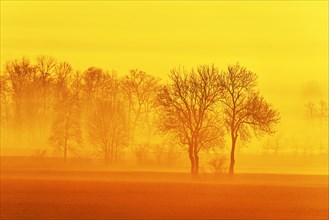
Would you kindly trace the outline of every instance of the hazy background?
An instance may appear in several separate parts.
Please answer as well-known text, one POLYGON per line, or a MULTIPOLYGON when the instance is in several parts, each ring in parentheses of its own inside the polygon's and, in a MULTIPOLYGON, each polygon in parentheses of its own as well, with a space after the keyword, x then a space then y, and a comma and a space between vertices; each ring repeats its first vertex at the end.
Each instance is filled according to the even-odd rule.
MULTIPOLYGON (((259 74, 259 89, 262 95, 280 111, 281 121, 274 136, 251 140, 246 147, 239 144, 237 159, 237 171, 257 170, 257 165, 262 166, 265 153, 274 156, 271 162, 266 158, 267 166, 280 167, 280 171, 286 171, 285 166, 291 166, 293 172, 328 173, 328 120, 310 120, 305 105, 311 101, 317 105, 322 99, 328 106, 328 2, 276 2, 272 1, 256 2, 122 2, 93 2, 83 1, 66 2, 62 1, 28 2, 1 1, 1 69, 7 61, 26 56, 33 59, 38 55, 47 55, 70 62, 74 68, 83 71, 93 65, 104 69, 117 71, 119 75, 127 74, 130 68, 139 68, 150 74, 160 77, 165 83, 170 69, 179 65, 190 67, 202 64, 214 63, 223 71, 228 64, 238 63, 259 74), (277 146, 272 149, 266 152, 266 146, 277 146), (299 158, 294 161, 284 157, 299 158)), ((16 146, 1 142, 1 155, 35 155, 37 151, 50 147, 18 143, 16 146)), ((187 159, 181 166, 188 167, 187 159)))

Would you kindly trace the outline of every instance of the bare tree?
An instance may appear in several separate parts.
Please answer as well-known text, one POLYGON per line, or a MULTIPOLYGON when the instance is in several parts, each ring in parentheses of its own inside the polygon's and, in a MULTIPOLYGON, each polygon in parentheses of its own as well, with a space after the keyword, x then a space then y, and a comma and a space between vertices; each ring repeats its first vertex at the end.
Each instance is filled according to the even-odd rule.
POLYGON ((6 74, 1 74, 0 77, 0 113, 1 130, 3 131, 1 137, 1 141, 8 138, 9 128, 11 114, 12 104, 11 106, 12 100, 11 101, 12 95, 12 90, 9 81, 9 76, 6 74))
MULTIPOLYGON (((91 110, 95 100, 97 93, 101 88, 104 84, 105 77, 105 73, 102 68, 93 67, 89 67, 83 74, 83 82, 84 102, 84 107, 85 105, 87 111, 91 110)), ((91 112, 86 112, 89 113, 91 112)))
POLYGON ((169 167, 177 164, 181 158, 182 154, 185 153, 181 150, 183 149, 181 145, 177 144, 177 140, 176 140, 170 135, 166 135, 160 143, 156 144, 153 145, 152 152, 155 157, 156 161, 159 165, 165 165, 169 167))
POLYGON ((315 106, 314 102, 309 102, 305 105, 306 111, 306 115, 307 119, 314 120, 317 116, 318 112, 317 114, 316 104, 315 106))
POLYGON ((54 89, 55 99, 61 98, 67 91, 70 82, 70 78, 72 74, 73 70, 72 66, 69 63, 65 62, 60 62, 55 68, 55 73, 53 79, 53 83, 54 89))
POLYGON ((45 118, 47 113, 49 102, 51 85, 52 83, 54 72, 56 70, 57 62, 54 57, 44 56, 39 56, 38 55, 37 60, 36 68, 39 80, 41 92, 43 109, 43 115, 45 118))
POLYGON ((125 94, 128 101, 128 117, 131 122, 131 133, 132 131, 131 138, 133 143, 136 127, 139 122, 144 121, 146 125, 148 140, 150 140, 151 132, 151 123, 150 116, 153 106, 154 101, 158 87, 159 80, 143 71, 136 69, 134 70, 130 70, 130 74, 124 77, 122 85, 125 94))
POLYGON ((320 153, 326 153, 328 150, 328 106, 327 102, 322 99, 317 102, 309 101, 305 106, 305 110, 307 122, 308 123, 307 130, 307 134, 304 136, 309 144, 305 146, 304 153, 309 152, 315 152, 316 149, 320 153), (316 147, 314 150, 314 144, 316 147))
POLYGON ((222 142, 221 135, 220 122, 219 124, 216 110, 218 106, 216 105, 220 99, 218 74, 218 70, 213 66, 208 66, 204 65, 199 67, 195 70, 188 71, 180 68, 172 70, 170 74, 171 83, 162 87, 158 95, 157 102, 159 109, 160 116, 159 125, 159 129, 164 132, 176 135, 179 139, 181 144, 188 146, 188 153, 191 164, 191 174, 197 174, 199 167, 199 158, 198 154, 201 149, 217 146, 222 142))
POLYGON ((37 74, 35 65, 31 64, 30 60, 25 57, 19 60, 15 60, 7 63, 5 67, 5 74, 8 75, 12 90, 13 110, 14 120, 14 124, 16 135, 20 137, 20 139, 26 139, 24 138, 34 139, 36 129, 33 129, 37 122, 39 110, 40 106, 38 101, 39 99, 38 92, 39 94, 39 86, 37 74))
POLYGON ((318 103, 313 103, 315 102, 311 101, 305 104, 305 108, 306 118, 310 120, 319 120, 320 122, 325 121, 328 119, 328 104, 325 100, 321 99, 320 100, 318 103))
POLYGON ((70 72, 64 72, 72 70, 68 67, 60 70, 64 71, 60 73, 63 75, 61 77, 60 75, 57 83, 63 83, 60 85, 58 85, 60 95, 59 96, 54 107, 55 117, 52 127, 52 132, 49 138, 50 144, 58 150, 63 152, 64 161, 66 161, 68 152, 77 153, 77 148, 81 145, 82 141, 81 132, 81 110, 80 110, 82 79, 80 74, 76 73, 73 77, 73 79, 69 79, 66 75, 64 80, 64 76, 70 72), (63 82, 67 77, 69 81, 63 82))
POLYGON ((327 102, 324 100, 320 100, 319 105, 319 114, 318 116, 321 121, 325 121, 328 122, 328 102, 327 102))
POLYGON ((114 74, 110 76, 107 72, 103 77, 103 84, 100 84, 100 89, 96 93, 96 97, 95 101, 89 121, 88 126, 88 131, 90 140, 100 152, 103 155, 106 162, 114 162, 118 160, 119 154, 120 149, 127 144, 127 129, 128 131, 127 125, 126 114, 122 98, 122 94, 120 97, 119 85, 119 81, 114 74))
POLYGON ((267 155, 267 154, 272 153, 274 153, 276 156, 282 150, 283 146, 283 139, 281 134, 279 133, 272 137, 268 137, 264 143, 263 144, 263 153, 267 155))
POLYGON ((225 172, 226 172, 227 168, 227 158, 226 156, 222 154, 218 154, 209 161, 209 164, 212 168, 215 174, 219 175, 225 172))
POLYGON ((274 132, 274 125, 278 123, 279 119, 279 115, 278 111, 274 109, 255 90, 257 79, 257 75, 238 64, 228 66, 227 71, 223 71, 220 75, 220 80, 222 92, 222 97, 221 101, 223 105, 224 111, 225 123, 226 127, 230 133, 232 143, 230 157, 229 173, 234 174, 235 156, 235 151, 237 139, 239 135, 241 140, 247 140, 251 135, 250 131, 252 130, 256 135, 260 135, 274 132))

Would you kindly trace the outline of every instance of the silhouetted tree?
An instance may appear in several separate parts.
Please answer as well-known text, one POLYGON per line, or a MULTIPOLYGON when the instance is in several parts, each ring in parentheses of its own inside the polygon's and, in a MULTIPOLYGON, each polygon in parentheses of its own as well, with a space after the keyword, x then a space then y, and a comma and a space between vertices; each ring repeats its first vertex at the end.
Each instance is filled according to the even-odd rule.
POLYGON ((32 138, 35 130, 33 129, 36 124, 39 110, 40 107, 39 102, 39 87, 38 78, 35 65, 31 64, 30 60, 24 57, 19 60, 15 60, 7 63, 5 67, 5 74, 7 74, 9 78, 12 90, 13 109, 14 115, 14 125, 16 133, 22 138, 24 133, 29 135, 26 137, 32 138))
POLYGON ((240 136, 240 140, 246 140, 251 136, 250 130, 259 135, 266 133, 270 133, 274 132, 273 128, 275 124, 277 124, 279 120, 279 115, 278 111, 274 109, 255 90, 257 79, 257 75, 238 64, 228 66, 227 71, 223 71, 220 75, 220 81, 222 92, 222 97, 221 101, 223 105, 225 122, 226 127, 230 133, 232 144, 231 148, 229 173, 233 175, 235 162, 235 149, 238 136, 240 136))
POLYGON ((51 118, 49 118, 51 111, 53 94, 52 93, 52 82, 54 74, 57 64, 57 62, 55 58, 48 56, 38 56, 37 59, 36 67, 38 84, 39 84, 39 89, 38 96, 40 101, 38 104, 41 111, 40 112, 40 116, 41 127, 40 132, 44 134, 45 131, 46 133, 47 127, 47 121, 51 118))
POLYGON ((153 144, 152 152, 154 155, 157 163, 160 165, 172 166, 178 163, 181 158, 181 157, 184 152, 182 151, 183 147, 179 145, 178 146, 177 141, 168 135, 163 138, 162 142, 161 142, 157 144, 153 144))
POLYGON ((38 55, 37 60, 36 68, 39 80, 41 93, 42 101, 43 116, 46 117, 46 116, 48 109, 48 105, 50 104, 51 92, 51 86, 53 78, 54 72, 56 70, 57 62, 54 57, 44 56, 39 56, 38 55))
POLYGON ((60 62, 55 68, 55 73, 53 79, 54 94, 54 98, 57 100, 59 99, 66 93, 69 86, 70 80, 73 70, 72 66, 68 63, 66 62, 60 62))
POLYGON ((83 90, 84 96, 83 94, 84 100, 84 105, 88 115, 92 109, 92 107, 96 98, 97 92, 102 88, 100 87, 105 86, 104 82, 105 78, 105 73, 102 68, 93 67, 89 67, 83 74, 83 90))
POLYGON ((276 155, 282 150, 283 144, 283 139, 281 134, 277 134, 273 137, 269 137, 263 144, 263 148, 264 154, 274 153, 276 155))
POLYGON ((55 104, 54 109, 55 118, 53 122, 51 136, 50 134, 49 140, 50 144, 58 150, 63 152, 64 161, 66 161, 68 152, 76 153, 77 147, 81 146, 82 141, 81 132, 81 95, 82 79, 79 73, 74 74, 72 78, 68 78, 67 74, 71 73, 72 70, 68 67, 60 70, 62 70, 58 76, 57 83, 58 83, 57 88, 61 90, 59 90, 59 96, 55 104))
POLYGON ((0 117, 2 134, 1 136, 3 142, 3 139, 7 139, 8 138, 8 134, 11 114, 12 114, 12 90, 9 81, 9 76, 6 74, 1 74, 0 77, 0 113, 1 111, 0 117))
POLYGON ((159 86, 159 80, 141 70, 136 69, 134 70, 130 70, 130 74, 124 77, 122 85, 124 93, 128 101, 128 118, 131 122, 131 138, 133 143, 134 137, 137 124, 142 121, 146 124, 148 140, 150 140, 151 132, 151 123, 150 116, 157 90, 159 86))
POLYGON ((195 70, 188 71, 180 68, 172 70, 169 76, 171 83, 162 87, 157 98, 157 103, 159 107, 159 129, 164 132, 175 134, 179 139, 181 144, 188 146, 188 152, 191 165, 191 174, 197 174, 199 167, 199 158, 198 154, 200 150, 209 147, 217 146, 222 142, 220 125, 217 112, 218 102, 220 99, 218 74, 218 70, 213 66, 208 66, 204 65, 199 67, 195 70))
POLYGON ((222 173, 226 172, 227 168, 227 157, 225 155, 221 154, 218 154, 209 161, 209 164, 212 168, 215 174, 220 175, 222 173))
POLYGON ((320 122, 325 121, 328 119, 328 105, 326 101, 322 100, 321 100, 317 103, 312 102, 314 101, 309 101, 305 106, 306 118, 310 120, 319 120, 320 122))
POLYGON ((95 95, 95 101, 89 121, 88 126, 88 131, 90 140, 95 146, 103 155, 106 162, 114 162, 118 159, 120 148, 124 147, 127 143, 128 135, 127 136, 128 129, 127 125, 126 114, 123 103, 122 96, 120 93, 119 81, 114 74, 111 75, 105 72, 103 77, 104 81, 100 85, 99 89, 95 95))
POLYGON ((309 101, 305 106, 305 110, 307 122, 307 134, 305 137, 309 143, 311 143, 304 148, 304 153, 310 152, 314 154, 314 150, 317 150, 321 153, 328 153, 328 138, 327 140, 328 134, 328 106, 327 102, 322 99, 318 102, 309 101), (312 145, 316 145, 316 148, 314 149, 312 145))
POLYGON ((306 111, 306 117, 311 120, 314 120, 317 116, 317 112, 316 112, 317 110, 315 104, 313 102, 309 102, 305 105, 306 111))

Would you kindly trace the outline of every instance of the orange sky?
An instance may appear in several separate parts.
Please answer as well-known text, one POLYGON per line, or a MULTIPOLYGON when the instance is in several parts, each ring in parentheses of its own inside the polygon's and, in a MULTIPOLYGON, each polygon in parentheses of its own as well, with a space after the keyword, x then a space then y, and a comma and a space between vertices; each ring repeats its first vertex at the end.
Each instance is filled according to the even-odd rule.
POLYGON ((304 124, 300 119, 303 110, 295 110, 304 106, 301 88, 309 82, 314 82, 319 88, 318 97, 313 98, 317 101, 320 96, 328 101, 328 1, 266 1, 244 2, 240 1, 178 2, 170 1, 154 2, 150 1, 136 2, 100 1, 96 2, 86 1, 1 1, 1 67, 7 61, 26 55, 32 59, 41 54, 50 55, 60 60, 67 60, 77 69, 83 70, 90 66, 98 66, 109 70, 113 69, 124 75, 131 68, 138 68, 165 79, 171 68, 181 64, 188 67, 208 63, 214 63, 222 69, 238 61, 245 66, 259 75, 259 87, 262 93, 281 113, 282 121, 280 126, 288 130, 304 124))

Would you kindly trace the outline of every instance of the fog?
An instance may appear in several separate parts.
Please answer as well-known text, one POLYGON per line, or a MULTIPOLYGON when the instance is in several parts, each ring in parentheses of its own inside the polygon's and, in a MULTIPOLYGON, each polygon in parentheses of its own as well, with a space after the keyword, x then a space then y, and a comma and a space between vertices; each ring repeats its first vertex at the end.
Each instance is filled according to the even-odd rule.
MULTIPOLYGON (((127 171, 164 171, 189 172, 190 162, 188 154, 188 145, 175 133, 171 133, 171 123, 168 128, 163 128, 165 118, 156 101, 161 94, 159 89, 165 85, 172 85, 169 77, 165 80, 137 69, 132 69, 129 74, 122 75, 95 67, 91 67, 83 71, 76 71, 67 63, 48 56, 39 56, 34 60, 24 58, 8 62, 1 74, 1 145, 2 169, 25 169, 50 170, 63 169, 127 171)), ((328 105, 325 87, 313 80, 301 85, 295 85, 291 91, 282 90, 274 96, 269 95, 265 97, 280 114, 280 120, 270 133, 258 135, 256 130, 248 134, 248 139, 237 138, 236 159, 236 173, 273 173, 328 174, 328 105)), ((210 122, 216 127, 217 131, 208 131, 211 139, 199 152, 199 173, 225 173, 229 170, 231 142, 229 133, 222 118, 223 105, 216 105, 214 113, 215 121, 210 122)), ((265 90, 264 94, 272 94, 265 90)))

